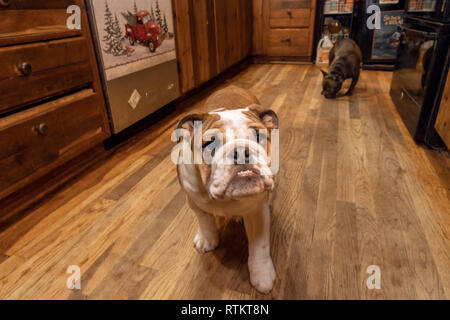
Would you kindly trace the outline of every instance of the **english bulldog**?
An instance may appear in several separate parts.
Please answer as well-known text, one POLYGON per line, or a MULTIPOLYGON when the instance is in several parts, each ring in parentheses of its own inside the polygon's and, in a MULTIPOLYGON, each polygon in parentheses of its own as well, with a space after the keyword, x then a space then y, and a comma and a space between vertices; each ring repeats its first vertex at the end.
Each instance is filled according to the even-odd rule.
POLYGON ((178 157, 177 171, 180 184, 186 193, 189 206, 197 216, 199 228, 194 240, 194 246, 202 254, 216 249, 219 243, 219 234, 215 218, 217 216, 243 219, 248 239, 249 258, 248 263, 251 284, 260 292, 266 294, 272 290, 276 274, 270 254, 270 219, 269 196, 275 186, 271 155, 273 134, 278 128, 278 117, 274 111, 262 108, 257 98, 249 92, 234 86, 230 86, 213 94, 205 103, 206 112, 187 115, 178 122, 177 139, 184 142, 183 156, 178 157))

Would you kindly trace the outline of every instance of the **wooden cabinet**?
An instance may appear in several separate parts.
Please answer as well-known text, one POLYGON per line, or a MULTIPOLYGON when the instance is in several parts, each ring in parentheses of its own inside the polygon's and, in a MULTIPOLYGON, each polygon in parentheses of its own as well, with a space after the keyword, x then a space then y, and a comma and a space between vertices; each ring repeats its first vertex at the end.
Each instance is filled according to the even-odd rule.
POLYGON ((86 14, 83 0, 50 0, 46 1, 24 0, 0 1, 0 101, 0 199, 35 180, 107 138, 110 134, 109 125, 86 14), (81 9, 81 30, 71 30, 67 28, 66 22, 70 15, 66 12, 69 5, 78 5, 81 9))
POLYGON ((312 51, 313 51, 314 25, 316 5, 316 0, 253 0, 253 55, 261 57, 265 57, 271 60, 290 60, 311 61, 312 51))
POLYGON ((182 92, 185 93, 207 81, 247 57, 251 54, 252 14, 252 2, 247 0, 173 0, 175 17, 176 40, 182 92))
POLYGON ((439 110, 435 126, 436 129, 448 148, 450 148, 450 70, 447 76, 446 83, 439 110))
POLYGON ((28 0, 4 0, 0 2, 0 45, 4 45, 60 38, 81 35, 83 30, 71 30, 67 28, 66 23, 68 16, 66 11, 69 6, 75 4, 76 0, 48 0, 44 1, 28 0))

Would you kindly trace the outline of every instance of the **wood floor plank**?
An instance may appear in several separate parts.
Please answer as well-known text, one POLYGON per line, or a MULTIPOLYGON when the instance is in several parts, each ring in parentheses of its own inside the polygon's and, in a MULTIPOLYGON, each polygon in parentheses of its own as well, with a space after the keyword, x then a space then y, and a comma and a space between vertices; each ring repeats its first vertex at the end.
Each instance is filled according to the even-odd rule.
POLYGON ((7 260, 9 257, 9 256, 2 254, 0 254, 0 264, 7 260))
POLYGON ((336 224, 334 238, 335 236, 335 245, 333 249, 333 267, 331 268, 332 280, 332 287, 329 297, 339 300, 352 299, 361 299, 359 287, 361 268, 359 257, 358 227, 357 222, 357 212, 355 203, 347 202, 338 200, 336 203, 336 224))

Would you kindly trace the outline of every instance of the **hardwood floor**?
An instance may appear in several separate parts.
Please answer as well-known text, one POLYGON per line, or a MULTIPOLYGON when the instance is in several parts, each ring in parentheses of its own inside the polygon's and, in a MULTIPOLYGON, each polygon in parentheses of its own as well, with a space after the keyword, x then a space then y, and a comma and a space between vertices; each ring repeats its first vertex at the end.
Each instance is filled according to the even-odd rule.
POLYGON ((264 105, 277 111, 280 118, 281 165, 273 205, 272 232, 272 255, 278 275, 273 293, 264 297, 252 289, 248 280, 246 239, 243 226, 235 221, 223 226, 220 246, 215 252, 204 255, 197 253, 192 244, 197 225, 178 183, 175 168, 170 159, 172 129, 183 114, 201 108, 203 101, 188 102, 178 111, 92 162, 90 168, 42 201, 19 214, 19 218, 0 219, 0 298, 15 299, 256 299, 450 299, 450 173, 441 156, 416 145, 398 116, 389 96, 391 72, 364 71, 353 96, 328 101, 321 96, 321 74, 315 67, 298 65, 253 65, 226 82, 251 90, 264 105), (81 290, 72 291, 66 288, 67 268, 77 264, 81 269, 81 290), (377 265, 381 270, 381 290, 369 290, 365 284, 368 278, 367 267, 377 265))

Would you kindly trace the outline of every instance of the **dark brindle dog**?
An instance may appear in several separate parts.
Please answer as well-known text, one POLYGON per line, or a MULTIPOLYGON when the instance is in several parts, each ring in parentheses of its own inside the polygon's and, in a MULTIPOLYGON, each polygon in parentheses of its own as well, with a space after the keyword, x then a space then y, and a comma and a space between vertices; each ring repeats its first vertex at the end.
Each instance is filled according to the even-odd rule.
POLYGON ((324 76, 323 83, 323 89, 322 94, 327 98, 335 98, 340 90, 345 79, 352 78, 352 82, 348 90, 345 95, 352 95, 352 92, 358 81, 360 73, 360 67, 362 60, 362 56, 361 51, 357 44, 352 39, 341 39, 336 42, 330 53, 329 64, 330 62, 330 69, 329 73, 321 70, 324 76))

